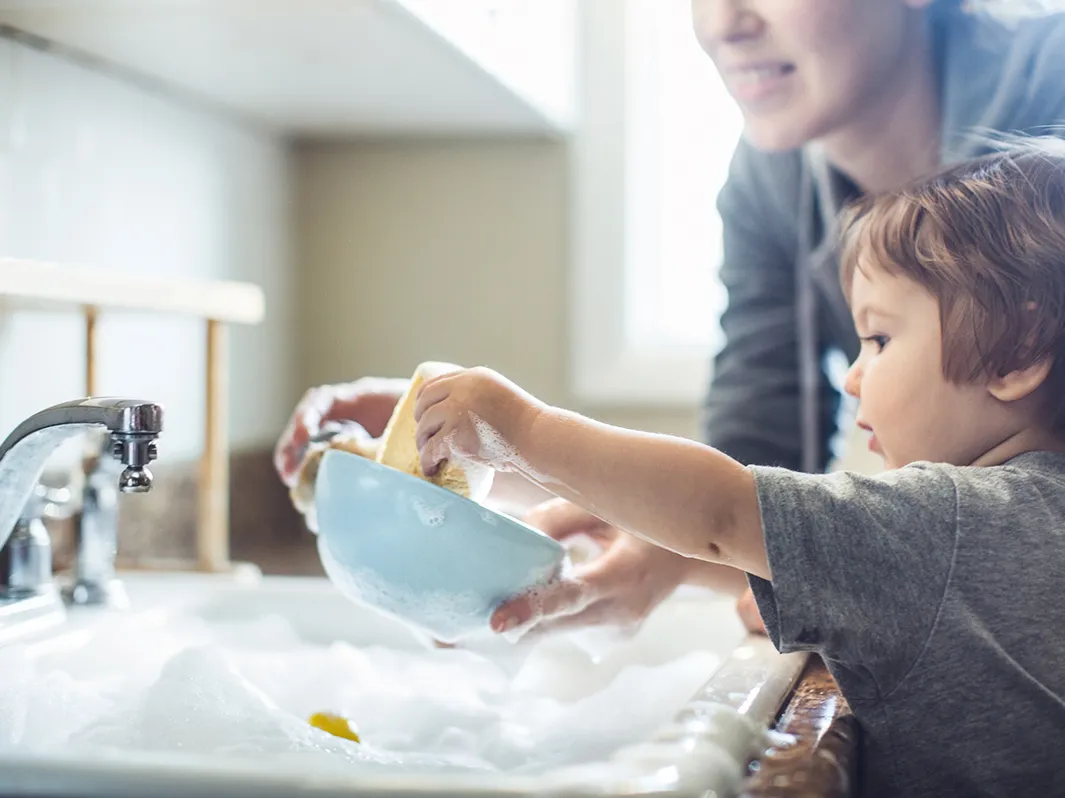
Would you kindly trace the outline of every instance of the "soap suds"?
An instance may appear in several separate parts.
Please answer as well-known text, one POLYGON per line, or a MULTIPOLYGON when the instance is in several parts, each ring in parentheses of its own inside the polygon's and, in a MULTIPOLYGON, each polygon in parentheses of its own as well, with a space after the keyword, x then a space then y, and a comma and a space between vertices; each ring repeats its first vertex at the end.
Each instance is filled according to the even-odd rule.
POLYGON ((521 597, 528 605, 530 613, 525 622, 502 632, 503 637, 514 644, 520 640, 541 622, 552 617, 557 610, 559 602, 563 601, 568 611, 566 615, 574 615, 585 610, 595 601, 596 597, 588 583, 573 575, 572 565, 568 557, 564 560, 562 571, 556 579, 544 584, 536 586, 522 593, 521 597))
POLYGON ((479 450, 475 455, 482 461, 501 471, 517 472, 542 485, 559 484, 548 475, 538 471, 522 456, 518 450, 505 440, 502 435, 483 419, 471 412, 469 416, 479 441, 479 450))
POLYGON ((703 771, 709 761, 727 757, 728 778, 740 778, 754 749, 765 746, 764 731, 705 700, 690 702, 743 633, 727 606, 667 600, 632 643, 621 642, 597 659, 569 635, 551 635, 512 647, 492 634, 482 642, 500 650, 484 655, 478 645, 444 650, 420 645, 399 626, 385 626, 330 593, 305 597, 290 604, 263 603, 250 615, 246 604, 207 603, 178 613, 113 616, 87 636, 76 635, 65 645, 10 644, 0 650, 0 755, 15 761, 36 755, 119 760, 125 752, 137 751, 212 757, 212 764, 296 768, 305 776, 463 772, 558 774, 557 768, 587 768, 593 787, 649 776, 648 751, 663 761, 663 791, 679 792, 682 784, 697 784, 700 792, 722 788, 724 773, 703 771), (307 717, 325 710, 344 716, 357 725, 363 744, 334 737, 307 724, 307 717), (500 651, 516 654, 506 664, 500 651))
POLYGON ((483 503, 489 496, 493 483, 496 469, 489 463, 483 462, 476 453, 467 452, 456 440, 454 431, 450 431, 443 439, 443 454, 447 460, 461 468, 467 483, 469 498, 478 503, 483 503))
POLYGON ((369 568, 351 569, 338 564, 324 539, 319 537, 318 547, 324 570, 335 586, 351 600, 415 626, 442 642, 453 643, 469 633, 470 617, 484 616, 484 629, 488 629, 489 611, 484 608, 482 598, 473 592, 429 591, 416 591, 390 582, 369 568))
POLYGON ((412 499, 412 506, 419 520, 423 525, 431 527, 438 527, 443 525, 446 520, 446 504, 430 506, 422 497, 416 495, 412 499))
POLYGON ((11 647, 0 661, 25 665, 7 670, 0 697, 0 717, 21 720, 0 730, 0 753, 10 756, 59 749, 67 755, 105 755, 125 751, 153 751, 299 766, 308 774, 447 772, 542 772, 556 767, 605 760, 618 748, 654 734, 695 693, 719 661, 710 651, 693 651, 661 666, 630 665, 617 672, 597 673, 558 642, 530 654, 516 676, 507 673, 491 660, 460 649, 409 651, 376 646, 355 647, 342 641, 315 645, 302 640, 290 623, 277 616, 264 627, 257 621, 211 623, 192 616, 126 633, 97 636, 76 651, 33 657, 24 646, 11 647), (362 744, 338 738, 309 725, 305 718, 325 708, 349 718, 358 726, 362 744), (570 699, 553 698, 547 682, 562 678, 582 685, 570 699), (557 672, 567 660, 574 673, 557 672))

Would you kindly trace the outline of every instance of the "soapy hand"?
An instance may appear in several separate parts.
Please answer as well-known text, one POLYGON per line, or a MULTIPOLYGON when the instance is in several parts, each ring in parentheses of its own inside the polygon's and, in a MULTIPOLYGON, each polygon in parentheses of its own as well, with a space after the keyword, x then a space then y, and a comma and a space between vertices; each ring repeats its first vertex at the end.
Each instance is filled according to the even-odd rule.
POLYGON ((521 452, 530 436, 530 431, 544 404, 499 374, 487 368, 478 367, 453 372, 426 382, 419 391, 414 413, 417 423, 416 443, 420 453, 422 470, 428 476, 435 474, 443 462, 458 457, 502 471, 528 472, 521 452))
POLYGON ((584 533, 605 551, 590 562, 574 567, 571 573, 530 593, 513 597, 499 606, 490 620, 492 629, 499 633, 508 632, 517 636, 535 628, 537 632, 611 624, 630 631, 637 629, 650 613, 679 586, 688 580, 693 561, 618 530, 582 508, 563 499, 551 499, 533 508, 525 517, 526 522, 561 542, 584 533))
POLYGON ((350 383, 318 386, 307 391, 295 408, 287 426, 276 445, 274 455, 275 468, 286 486, 293 487, 299 474, 299 469, 310 440, 318 434, 324 424, 331 421, 350 421, 361 425, 370 437, 377 438, 381 435, 399 399, 409 384, 409 380, 374 377, 365 377, 350 383))

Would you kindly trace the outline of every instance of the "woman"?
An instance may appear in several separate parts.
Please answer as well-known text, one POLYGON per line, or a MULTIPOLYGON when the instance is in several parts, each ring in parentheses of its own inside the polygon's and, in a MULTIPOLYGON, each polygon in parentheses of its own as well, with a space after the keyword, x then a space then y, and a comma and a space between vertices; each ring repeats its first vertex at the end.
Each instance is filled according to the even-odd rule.
MULTIPOLYGON (((720 272, 730 301, 721 321, 726 343, 716 357, 707 406, 705 440, 741 462, 821 471, 827 466, 840 410, 840 391, 829 365, 831 352, 853 359, 859 347, 837 277, 837 212, 849 198, 898 186, 940 166, 985 151, 988 132, 1047 132, 1065 119, 1065 14, 1027 20, 1010 27, 986 14, 965 10, 962 0, 692 0, 695 32, 744 114, 745 131, 718 202, 724 226, 724 261, 720 272)), ((588 531, 607 549, 534 608, 519 597, 497 610, 492 626, 638 623, 681 583, 700 583, 741 594, 745 575, 719 566, 695 563, 619 532, 572 505, 555 499, 533 509, 528 520, 557 538, 588 531)), ((311 391, 298 408, 277 449, 277 470, 290 483, 307 438, 323 419, 354 419, 378 436, 404 384, 374 379, 311 391)), ((749 629, 762 627, 748 592, 737 606, 749 629)))

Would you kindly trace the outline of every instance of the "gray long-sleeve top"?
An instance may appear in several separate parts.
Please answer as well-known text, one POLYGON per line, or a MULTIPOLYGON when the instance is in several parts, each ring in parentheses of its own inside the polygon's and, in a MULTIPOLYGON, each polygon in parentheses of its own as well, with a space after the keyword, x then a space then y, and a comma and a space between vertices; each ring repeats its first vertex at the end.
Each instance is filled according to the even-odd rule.
MULTIPOLYGON (((724 225, 724 259, 719 273, 728 293, 728 305, 721 320, 726 342, 713 362, 713 378, 706 402, 705 435, 707 442, 746 464, 777 465, 800 470, 824 470, 831 456, 829 442, 836 432, 841 397, 822 364, 828 351, 840 351, 850 360, 857 356, 858 342, 838 277, 838 211, 858 189, 822 159, 814 146, 785 153, 763 153, 742 141, 734 154, 728 179, 717 201, 724 225)), ((1065 100, 1065 14, 1027 20, 1011 28, 986 16, 968 16, 956 11, 937 21, 934 38, 943 120, 940 158, 945 165, 987 151, 988 132, 1065 133, 1065 100)))

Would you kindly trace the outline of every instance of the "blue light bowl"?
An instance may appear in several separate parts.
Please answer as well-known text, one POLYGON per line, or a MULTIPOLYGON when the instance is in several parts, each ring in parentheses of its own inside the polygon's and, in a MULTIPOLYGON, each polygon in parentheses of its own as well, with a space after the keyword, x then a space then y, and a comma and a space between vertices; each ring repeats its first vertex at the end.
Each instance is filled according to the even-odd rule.
POLYGON ((447 643, 488 629, 490 614, 505 599, 551 580, 559 574, 565 557, 564 546, 539 531, 438 486, 354 454, 338 450, 327 450, 320 463, 315 489, 319 552, 328 577, 348 598, 392 616, 447 643))

